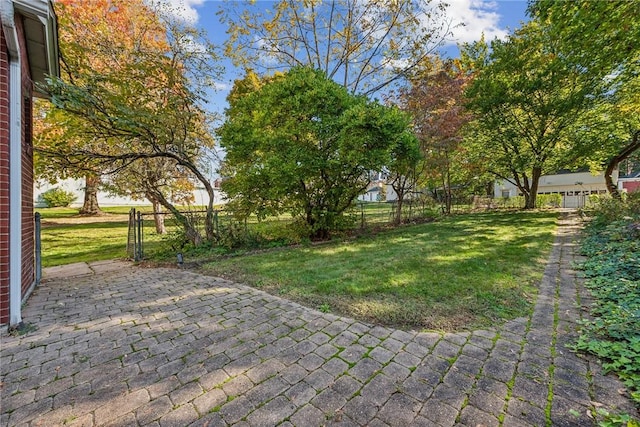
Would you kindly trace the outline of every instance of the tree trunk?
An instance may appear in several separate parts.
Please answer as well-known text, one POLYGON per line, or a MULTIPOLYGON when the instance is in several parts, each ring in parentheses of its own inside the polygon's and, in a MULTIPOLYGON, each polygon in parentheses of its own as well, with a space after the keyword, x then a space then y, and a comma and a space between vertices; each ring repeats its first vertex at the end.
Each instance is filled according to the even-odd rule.
POLYGON ((617 188, 617 187, 613 182, 612 174, 619 162, 616 157, 615 157, 608 162, 604 175, 606 186, 609 193, 613 198, 620 199, 621 197, 620 193, 617 188))
POLYGON ((634 152, 640 148, 640 130, 636 130, 633 135, 631 142, 620 150, 614 157, 609 160, 604 175, 607 188, 608 191, 611 196, 619 199, 621 196, 616 186, 613 182, 612 173, 619 164, 621 162, 630 157, 634 152))
POLYGON ((404 200, 406 196, 407 192, 411 191, 415 185, 415 170, 405 175, 400 175, 395 178, 390 184, 396 194, 397 198, 396 212, 394 216, 394 222, 396 225, 402 223, 402 210, 404 206, 404 200))
POLYGON ((398 176, 391 184, 391 185, 396 194, 397 199, 396 210, 394 217, 394 224, 398 225, 398 224, 402 223, 402 211, 404 203, 404 200, 408 186, 407 187, 408 177, 398 176))
POLYGON ((102 212, 98 204, 97 195, 100 183, 100 177, 95 175, 85 175, 85 181, 84 202, 82 207, 79 212, 82 215, 100 215, 102 212))
POLYGON ((166 234, 166 229, 164 219, 164 215, 162 212, 162 205, 157 201, 153 201, 154 221, 157 234, 166 234))
MULTIPOLYGON (((203 240, 201 235, 193 223, 188 217, 179 212, 179 210, 168 201, 160 191, 156 192, 153 192, 151 198, 155 198, 158 202, 174 215, 175 220, 182 226, 185 236, 186 241, 196 246, 202 244, 203 240)), ((175 248, 180 250, 183 248, 175 248)))
POLYGON ((443 194, 444 200, 444 211, 446 215, 450 215, 452 206, 452 196, 450 182, 450 176, 448 168, 442 175, 443 194))
POLYGON ((445 190, 445 208, 447 215, 450 215, 452 211, 452 194, 451 187, 448 185, 445 190))
POLYGON ((445 198, 445 204, 446 214, 450 216, 452 209, 452 201, 451 178, 451 173, 450 162, 449 157, 447 152, 445 150, 444 158, 445 158, 443 178, 443 183, 445 198))
POLYGON ((395 218, 394 220, 395 224, 400 224, 402 221, 402 212, 404 196, 404 190, 401 185, 401 187, 397 189, 393 188, 396 193, 397 197, 397 201, 395 218))
POLYGON ((494 191, 494 182, 492 181, 488 181, 485 185, 485 195, 492 198, 495 196, 494 191))
POLYGON ((542 174, 542 170, 541 167, 533 167, 532 172, 532 177, 529 188, 529 195, 528 199, 525 194, 526 205, 525 203, 525 209, 535 209, 536 205, 537 192, 538 188, 539 180, 542 174))
POLYGON ((164 222, 165 217, 163 213, 162 205, 159 200, 152 195, 148 193, 146 196, 148 200, 152 203, 153 208, 155 229, 157 234, 166 234, 165 220, 164 222))
POLYGON ((181 159, 176 158, 179 164, 188 168, 192 172, 205 188, 209 198, 206 209, 205 230, 206 238, 208 242, 213 242, 216 237, 214 222, 214 202, 215 192, 213 187, 207 177, 202 174, 196 165, 185 161, 181 159))

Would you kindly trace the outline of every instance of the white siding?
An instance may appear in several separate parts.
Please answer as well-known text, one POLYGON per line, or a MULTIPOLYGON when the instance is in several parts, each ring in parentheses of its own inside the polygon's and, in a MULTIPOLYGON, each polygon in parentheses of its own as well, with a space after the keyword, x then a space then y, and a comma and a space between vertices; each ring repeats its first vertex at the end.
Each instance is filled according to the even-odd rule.
MULTIPOLYGON (((574 173, 547 175, 541 177, 539 183, 538 194, 551 193, 559 193, 568 196, 573 196, 583 194, 590 194, 602 192, 606 192, 606 186, 603 173, 594 175, 589 172, 574 173)), ((494 197, 503 197, 503 192, 509 192, 509 198, 518 195, 517 187, 511 183, 506 181, 496 181, 494 185, 494 197)), ((614 183, 617 183, 618 173, 616 170, 613 175, 614 183)))
MULTIPOLYGON (((77 198, 75 202, 70 206, 75 207, 81 207, 84 200, 84 180, 67 179, 59 181, 57 184, 39 183, 34 184, 34 201, 35 207, 44 207, 39 202, 39 196, 46 191, 54 187, 58 187, 73 193, 77 198)), ((135 200, 129 197, 114 196, 100 190, 97 195, 99 206, 103 207, 116 206, 133 206, 150 205, 149 201, 145 199, 141 200, 135 200)), ((208 195, 204 189, 196 189, 193 193, 195 205, 206 205, 208 202, 208 195)), ((222 204, 227 202, 223 195, 219 190, 215 190, 215 204, 222 204)))

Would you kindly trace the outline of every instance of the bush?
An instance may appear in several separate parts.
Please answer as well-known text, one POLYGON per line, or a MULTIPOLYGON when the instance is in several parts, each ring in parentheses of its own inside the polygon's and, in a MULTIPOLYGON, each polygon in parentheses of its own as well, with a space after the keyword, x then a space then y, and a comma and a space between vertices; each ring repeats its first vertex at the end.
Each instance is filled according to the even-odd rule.
POLYGON ((562 204, 562 196, 559 194, 538 194, 536 198, 536 208, 543 208, 547 207, 556 208, 560 207, 562 204))
POLYGON ((514 196, 512 197, 503 197, 496 199, 498 207, 502 208, 511 209, 520 209, 524 207, 524 196, 514 196))
POLYGON ((592 218, 592 223, 596 226, 605 226, 617 220, 627 217, 640 222, 640 192, 634 192, 629 194, 623 193, 621 198, 617 199, 609 195, 593 195, 589 196, 589 205, 581 212, 585 215, 592 218))
MULTIPOLYGON (((559 194, 536 194, 536 208, 540 209, 545 208, 559 208, 562 204, 562 196, 559 194)), ((513 197, 505 197, 497 199, 496 198, 497 206, 503 208, 523 208, 525 205, 525 200, 524 196, 515 196, 513 197)))
POLYGON ((39 197, 44 203, 48 208, 55 207, 67 207, 78 198, 72 193, 64 190, 58 187, 54 187, 42 193, 39 197))

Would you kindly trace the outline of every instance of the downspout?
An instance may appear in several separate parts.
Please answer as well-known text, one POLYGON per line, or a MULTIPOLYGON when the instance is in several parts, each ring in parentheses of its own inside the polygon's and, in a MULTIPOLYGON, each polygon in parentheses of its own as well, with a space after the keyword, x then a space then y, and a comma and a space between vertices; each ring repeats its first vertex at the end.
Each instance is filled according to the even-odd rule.
POLYGON ((20 50, 15 22, 13 1, 0 1, 0 13, 2 20, 2 24, 9 53, 9 138, 10 144, 9 167, 9 208, 10 212, 9 219, 10 230, 9 249, 9 327, 16 326, 22 322, 21 311, 22 247, 22 155, 22 132, 21 63, 20 50))

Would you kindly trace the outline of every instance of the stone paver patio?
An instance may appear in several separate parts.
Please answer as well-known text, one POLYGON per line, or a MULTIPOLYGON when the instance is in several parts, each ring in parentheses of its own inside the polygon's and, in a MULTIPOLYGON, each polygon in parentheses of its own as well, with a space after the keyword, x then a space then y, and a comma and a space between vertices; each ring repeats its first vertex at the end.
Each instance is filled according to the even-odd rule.
POLYGON ((586 414, 596 406, 634 413, 635 407, 618 391, 623 387, 614 376, 603 376, 595 360, 570 353, 564 345, 575 338, 576 323, 589 299, 571 267, 578 225, 574 216, 563 218, 532 315, 491 329, 453 334, 407 332, 368 324, 313 310, 239 284, 176 269, 141 269, 122 262, 98 263, 74 270, 77 275, 69 278, 60 269, 43 282, 24 307, 24 320, 36 329, 18 337, 1 332, 1 426, 104 426, 325 426, 496 426, 595 425, 586 414))

